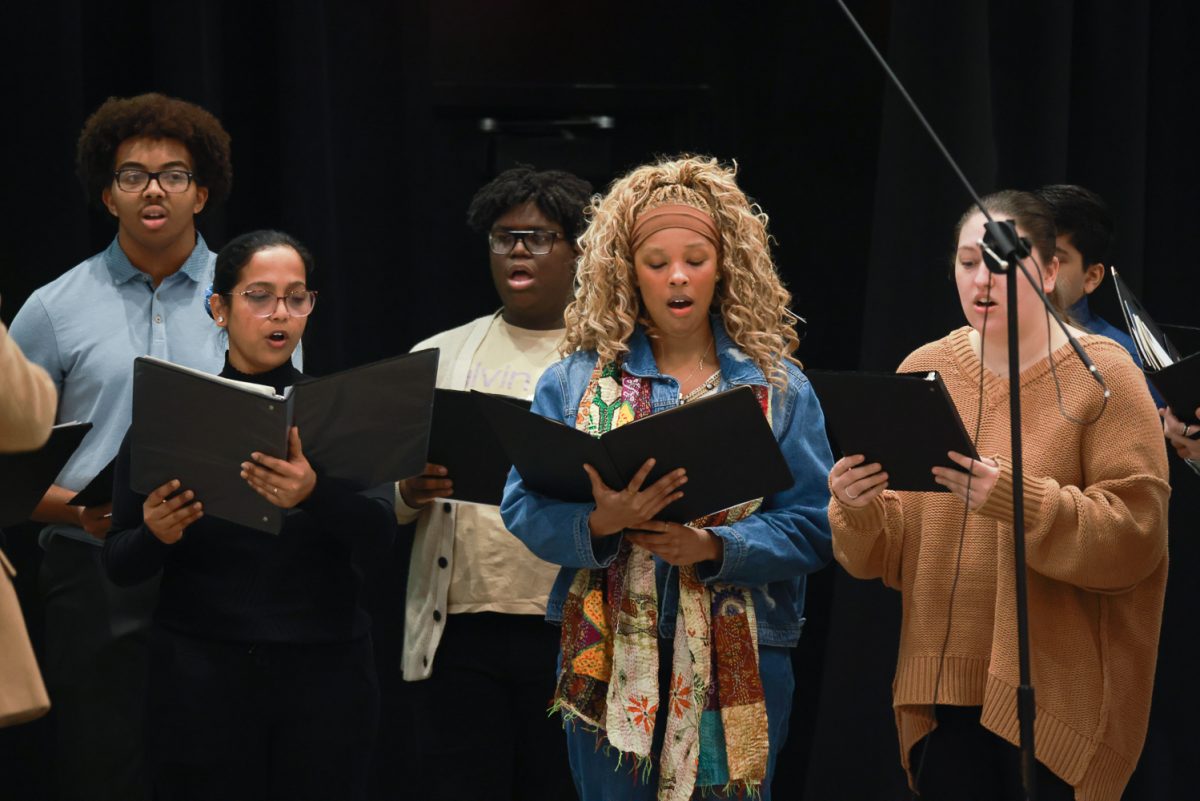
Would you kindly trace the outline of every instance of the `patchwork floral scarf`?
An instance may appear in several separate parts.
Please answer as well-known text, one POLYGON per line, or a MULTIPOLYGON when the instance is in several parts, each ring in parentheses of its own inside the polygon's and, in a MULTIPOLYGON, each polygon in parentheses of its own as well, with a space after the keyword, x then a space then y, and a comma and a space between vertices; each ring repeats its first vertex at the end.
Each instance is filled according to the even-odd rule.
MULTIPOLYGON (((768 758, 768 732, 765 702, 759 671, 755 611, 748 589, 725 584, 704 585, 692 565, 679 568, 679 597, 664 743, 659 762, 659 801, 684 801, 700 786, 755 794, 765 778, 768 758)), ((614 563, 605 570, 578 569, 564 604, 561 640, 562 665, 553 708, 596 729, 616 750, 633 758, 645 781, 652 767, 652 741, 659 710, 658 600, 653 555, 623 539, 614 563)), ((650 382, 624 373, 616 363, 597 364, 577 411, 576 428, 596 436, 651 413, 650 382)), ((729 524, 749 516, 762 504, 760 499, 688 523, 698 528, 729 524)), ((761 407, 770 420, 768 389, 755 387, 761 407)))

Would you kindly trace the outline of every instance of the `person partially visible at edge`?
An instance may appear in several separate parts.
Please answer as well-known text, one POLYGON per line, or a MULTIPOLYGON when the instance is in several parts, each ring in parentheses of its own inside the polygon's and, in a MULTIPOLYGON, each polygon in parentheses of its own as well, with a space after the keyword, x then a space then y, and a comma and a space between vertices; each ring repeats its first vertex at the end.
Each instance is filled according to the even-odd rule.
MULTIPOLYGON (((929 465, 944 494, 888 490, 888 464, 865 463, 862 454, 842 457, 830 472, 830 510, 835 558, 856 578, 878 579, 902 593, 903 614, 893 700, 903 765, 921 799, 1023 799, 1018 763, 1016 693, 1019 684, 1013 558, 1013 476, 1010 456, 1009 381, 1019 381, 1021 394, 1030 659, 1037 706, 1035 743, 1040 800, 1118 801, 1139 757, 1146 735, 1167 571, 1168 468, 1157 416, 1142 375, 1119 344, 1106 337, 1073 331, 1112 390, 1109 403, 1058 327, 1050 327, 1033 287, 1022 276, 1017 287, 1020 375, 1009 375, 1005 276, 990 273, 979 250, 985 217, 971 208, 955 227, 954 277, 966 325, 908 355, 898 371, 940 372, 967 431, 975 431, 979 461, 951 451, 942 465, 929 465)), ((1051 212, 1035 195, 1007 190, 984 198, 983 204, 995 218, 1014 220, 1018 234, 1031 240, 1040 262, 1041 289, 1054 297, 1062 270, 1055 255, 1055 231, 1051 212)), ((1036 278, 1039 267, 1029 258, 1026 266, 1036 278)))
MULTIPOLYGON (((49 437, 57 404, 57 394, 53 383, 44 369, 26 359, 21 350, 9 335, 7 327, 0 320, 0 387, 4 388, 0 395, 0 453, 31 451, 40 448, 49 437)), ((0 529, 0 549, 5 546, 4 532, 0 529)))
MULTIPOLYGON (((580 240, 582 252, 574 300, 566 311, 565 359, 549 368, 537 384, 532 411, 598 436, 614 427, 731 387, 751 386, 796 482, 789 489, 682 525, 653 519, 689 489, 681 468, 649 483, 650 459, 626 486, 607 487, 591 465, 583 465, 592 484, 592 503, 567 502, 534 492, 511 470, 500 509, 506 525, 539 557, 562 566, 548 601, 547 618, 561 624, 559 679, 552 706, 563 718, 571 769, 582 801, 601 799, 688 799, 696 791, 723 798, 755 793, 769 801, 776 760, 786 739, 794 684, 790 652, 801 636, 806 576, 831 560, 827 476, 832 459, 818 400, 792 354, 798 344, 786 291, 771 258, 766 215, 737 187, 735 169, 708 158, 687 157, 641 166, 618 180, 592 209, 590 224, 580 240)), ((736 470, 746 454, 713 452, 714 468, 736 470)))
MULTIPOLYGON (((1069 184, 1055 184, 1042 187, 1032 192, 1051 209, 1056 229, 1056 255, 1059 261, 1058 297, 1073 323, 1091 333, 1108 337, 1121 344, 1140 368, 1142 362, 1130 334, 1097 315, 1091 310, 1089 299, 1106 277, 1115 230, 1112 215, 1107 205, 1099 195, 1081 186, 1069 184)), ((1164 406, 1163 400, 1152 385, 1148 386, 1157 406, 1164 406)))
POLYGON ((1130 334, 1091 312, 1089 298, 1105 280, 1114 234, 1114 222, 1108 206, 1099 195, 1081 186, 1069 184, 1054 184, 1042 187, 1032 192, 1047 205, 1052 215, 1056 233, 1055 255, 1059 262, 1057 288, 1059 299, 1073 322, 1090 333, 1106 336, 1122 345, 1140 367, 1141 362, 1130 334))
POLYGON ((53 383, 43 368, 29 361, 9 335, 7 327, 0 320, 0 386, 4 386, 0 398, 0 454, 34 450, 42 446, 48 438, 54 419, 57 401, 57 394, 53 383))
MULTIPOLYGON (((1059 291, 1072 319, 1091 332, 1112 338, 1125 348, 1139 367, 1143 365, 1131 336, 1093 313, 1090 308, 1088 298, 1104 280, 1109 260, 1114 231, 1112 216, 1105 202, 1095 193, 1079 185, 1057 184, 1042 187, 1034 193, 1045 202, 1053 212, 1057 235, 1056 253, 1060 262, 1059 291)), ((1168 443, 1195 471, 1200 472, 1200 462, 1194 454, 1196 449, 1183 442, 1197 427, 1184 433, 1185 425, 1167 406, 1166 401, 1150 382, 1146 383, 1163 419, 1163 430, 1168 443)))
POLYGON ((196 216, 227 198, 232 180, 229 137, 213 114, 193 104, 156 93, 127 98, 109 98, 88 119, 77 142, 77 171, 87 196, 115 218, 117 233, 109 246, 34 292, 14 318, 10 334, 30 358, 47 370, 59 392, 58 421, 91 421, 93 427, 33 513, 33 519, 46 524, 40 539, 45 553, 38 585, 45 607, 45 678, 57 715, 53 774, 60 799, 135 801, 149 796, 143 761, 143 692, 148 624, 158 590, 155 578, 130 588, 116 587, 105 577, 99 551, 110 525, 110 503, 87 509, 68 504, 114 457, 131 418, 132 364, 136 356, 151 355, 213 373, 221 368, 222 346, 203 308, 204 293, 211 282, 214 256, 196 229, 196 216))
MULTIPOLYGON (((553 658, 558 646, 558 631, 544 622, 546 602, 557 569, 535 556, 506 530, 496 506, 436 502, 436 498, 453 498, 454 478, 442 465, 429 464, 422 476, 399 482, 395 513, 401 523, 417 521, 407 588, 402 668, 404 678, 413 683, 419 762, 423 767, 424 799, 574 799, 560 727, 543 710, 554 688, 553 658), (489 726, 463 726, 478 710, 489 710, 489 726)), ((563 171, 519 167, 503 172, 477 192, 468 208, 467 223, 488 246, 492 279, 502 304, 500 310, 422 341, 413 349, 440 348, 437 387, 459 390, 471 389, 529 399, 543 370, 558 359, 557 348, 563 337, 563 310, 572 295, 577 255, 575 241, 583 229, 583 213, 592 191, 589 183, 563 171)))
MULTIPOLYGON (((304 443, 321 433, 291 428, 286 460, 247 451, 240 475, 264 500, 288 512, 277 536, 203 514, 205 499, 174 478, 145 496, 130 489, 130 444, 126 436, 115 466, 112 528, 102 550, 109 577, 120 586, 135 585, 161 572, 161 592, 151 631, 146 716, 155 799, 199 801, 360 801, 367 797, 368 770, 376 736, 379 696, 360 566, 390 550, 395 535, 391 484, 362 492, 317 471, 304 456, 304 443)), ((235 238, 218 253, 209 307, 217 330, 227 331, 228 350, 220 376, 273 387, 278 393, 307 379, 290 362, 317 299, 310 287, 314 263, 307 249, 293 237, 276 231, 256 231, 235 238)))

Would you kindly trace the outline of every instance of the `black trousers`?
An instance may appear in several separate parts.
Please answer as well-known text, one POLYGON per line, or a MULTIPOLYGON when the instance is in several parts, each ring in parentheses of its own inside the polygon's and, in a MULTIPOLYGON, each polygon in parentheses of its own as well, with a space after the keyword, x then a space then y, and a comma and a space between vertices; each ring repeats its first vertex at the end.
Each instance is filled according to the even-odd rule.
POLYGON ((414 695, 418 775, 414 783, 419 790, 413 797, 435 801, 554 801, 577 798, 571 778, 560 717, 547 715, 555 687, 555 661, 559 645, 559 629, 538 616, 491 613, 450 614, 436 655, 431 678, 412 684, 414 695))
POLYGON ((151 616, 157 601, 158 579, 130 588, 117 587, 108 580, 101 562, 101 547, 55 535, 48 541, 41 568, 39 586, 45 610, 45 657, 43 672, 52 706, 56 740, 52 762, 58 801, 139 801, 149 798, 149 784, 144 758, 144 719, 147 643, 151 616))
MULTIPOLYGON (((924 765, 919 778, 918 790, 921 801, 1021 801, 1024 797, 1021 781, 1018 749, 980 724, 981 708, 938 705, 936 711, 938 726, 931 734, 916 743, 910 751, 910 765, 915 776, 924 752, 924 765)), ((1039 762, 1036 771, 1038 801, 1074 801, 1074 792, 1072 787, 1039 762)))
POLYGON ((147 723, 156 798, 164 801, 353 801, 366 798, 368 771, 378 723, 379 697, 370 638, 331 644, 242 644, 202 640, 155 627, 151 641, 147 723))

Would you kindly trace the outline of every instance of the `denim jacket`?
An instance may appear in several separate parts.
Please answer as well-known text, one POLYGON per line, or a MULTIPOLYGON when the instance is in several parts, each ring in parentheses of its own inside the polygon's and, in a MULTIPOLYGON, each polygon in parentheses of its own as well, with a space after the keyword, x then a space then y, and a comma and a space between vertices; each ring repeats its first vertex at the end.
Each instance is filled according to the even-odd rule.
MULTIPOLYGON (((723 561, 698 563, 697 574, 704 583, 723 582, 752 588, 760 645, 795 646, 802 630, 806 576, 831 561, 831 536, 827 513, 829 498, 828 475, 833 463, 820 405, 808 381, 794 365, 787 363, 788 387, 783 392, 771 384, 772 429, 795 480, 793 487, 765 498, 756 514, 733 524, 709 529, 723 540, 723 561)), ((605 568, 615 560, 621 534, 593 539, 587 521, 595 504, 565 502, 528 490, 514 468, 508 478, 500 510, 506 527, 542 559, 563 566, 548 599, 547 619, 561 623, 564 601, 577 568, 605 568)), ((574 426, 579 403, 598 360, 595 351, 576 352, 546 370, 536 387, 532 411, 574 426)), ((651 402, 655 414, 679 404, 678 381, 659 372, 647 338, 640 325, 631 336, 623 367, 629 374, 652 381, 651 402)), ((762 372, 730 339, 717 316, 712 325, 722 376, 720 390, 739 385, 769 385, 762 372)), ((660 637, 673 638, 678 598, 676 568, 655 557, 660 609, 660 637)), ((732 452, 721 457, 734 470, 742 456, 732 452)))

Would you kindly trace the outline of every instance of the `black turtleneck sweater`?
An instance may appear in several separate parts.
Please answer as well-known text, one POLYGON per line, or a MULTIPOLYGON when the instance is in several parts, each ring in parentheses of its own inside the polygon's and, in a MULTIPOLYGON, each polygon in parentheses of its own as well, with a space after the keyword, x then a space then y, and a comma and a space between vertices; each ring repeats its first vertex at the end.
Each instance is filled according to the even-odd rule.
MULTIPOLYGON (((275 536, 206 515, 188 527, 177 543, 165 545, 144 525, 142 507, 145 496, 133 492, 129 485, 130 448, 128 434, 120 449, 115 466, 112 527, 102 553, 110 579, 120 585, 136 584, 162 571, 160 597, 154 620, 161 626, 192 636, 227 641, 313 643, 348 641, 366 635, 370 623, 363 604, 361 575, 354 556, 382 552, 392 546, 396 527, 391 484, 359 494, 320 473, 311 496, 286 514, 282 531, 275 536)), ((227 358, 221 376, 273 386, 278 391, 307 379, 289 363, 266 373, 248 376, 231 367, 227 358)))

